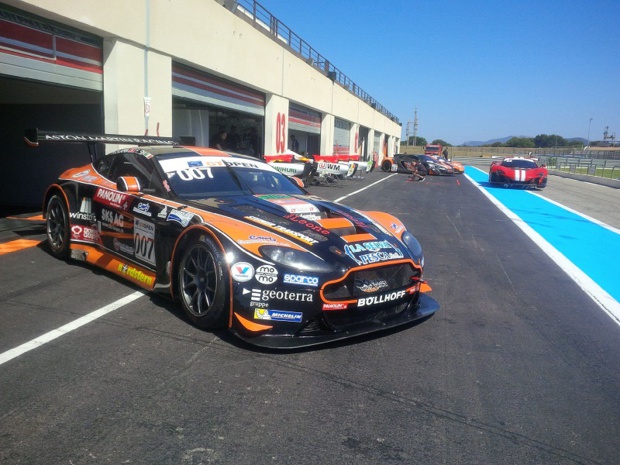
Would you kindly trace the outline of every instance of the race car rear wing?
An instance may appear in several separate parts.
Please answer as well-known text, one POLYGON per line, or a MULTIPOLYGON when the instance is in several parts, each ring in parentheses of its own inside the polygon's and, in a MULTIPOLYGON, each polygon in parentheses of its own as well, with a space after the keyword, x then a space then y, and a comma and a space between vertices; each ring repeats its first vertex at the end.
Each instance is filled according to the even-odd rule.
POLYGON ((69 133, 53 131, 46 131, 35 129, 27 129, 24 138, 26 144, 32 147, 38 147, 41 142, 50 143, 78 143, 87 144, 92 161, 96 161, 97 155, 96 144, 116 144, 146 146, 167 146, 180 144, 187 145, 195 145, 195 138, 187 136, 181 137, 177 139, 164 137, 99 134, 73 133, 69 133))
POLYGON ((102 134, 67 133, 52 131, 44 131, 36 129, 28 129, 25 134, 24 138, 26 143, 31 146, 36 147, 42 142, 73 143, 92 143, 115 144, 142 145, 173 145, 180 142, 176 139, 163 137, 141 136, 118 135, 102 134))

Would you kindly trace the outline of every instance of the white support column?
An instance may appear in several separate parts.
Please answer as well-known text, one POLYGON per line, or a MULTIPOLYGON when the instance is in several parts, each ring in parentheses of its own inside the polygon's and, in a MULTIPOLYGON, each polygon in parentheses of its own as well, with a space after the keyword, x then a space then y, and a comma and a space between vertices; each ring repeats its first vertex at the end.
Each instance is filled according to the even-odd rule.
POLYGON ((321 124, 321 134, 320 151, 320 155, 333 155, 334 149, 334 134, 335 116, 331 114, 325 114, 324 112, 321 124))
POLYGON ((267 100, 265 110, 265 143, 264 145, 265 155, 275 155, 283 153, 288 148, 288 122, 289 100, 280 96, 274 94, 266 95, 267 100))
POLYGON ((159 136, 172 136, 172 86, 171 61, 170 57, 158 54, 115 39, 105 39, 104 44, 104 119, 105 133, 116 134, 141 135, 148 131, 149 135, 156 136, 159 124, 159 136))

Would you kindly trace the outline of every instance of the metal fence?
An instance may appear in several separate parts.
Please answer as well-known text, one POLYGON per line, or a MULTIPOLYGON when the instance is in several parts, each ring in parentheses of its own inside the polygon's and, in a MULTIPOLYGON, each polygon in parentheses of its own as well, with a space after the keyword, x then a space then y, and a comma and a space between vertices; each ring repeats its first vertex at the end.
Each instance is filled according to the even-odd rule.
POLYGON ((311 66, 319 70, 333 81, 338 83, 376 110, 400 125, 398 118, 367 93, 309 44, 296 34, 287 26, 275 17, 265 8, 255 0, 219 0, 224 6, 251 23, 256 28, 264 32, 306 61, 311 66))
POLYGON ((540 162, 546 164, 547 168, 574 174, 582 174, 602 177, 612 179, 620 179, 620 159, 593 158, 573 156, 539 156, 540 162))

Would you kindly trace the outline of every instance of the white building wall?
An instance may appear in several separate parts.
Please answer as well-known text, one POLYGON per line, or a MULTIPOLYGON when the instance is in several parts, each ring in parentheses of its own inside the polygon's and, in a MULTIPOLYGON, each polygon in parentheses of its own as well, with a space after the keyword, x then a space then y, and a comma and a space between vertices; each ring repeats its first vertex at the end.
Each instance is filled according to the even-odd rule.
MULTIPOLYGON (((10 6, 42 16, 105 38, 104 90, 106 130, 115 128, 123 134, 145 129, 144 111, 145 81, 148 85, 152 111, 148 122, 150 134, 154 134, 156 121, 160 123, 160 135, 171 135, 172 128, 170 60, 174 60, 259 90, 270 96, 280 96, 321 112, 363 125, 396 138, 400 137, 401 127, 283 47, 271 38, 213 0, 105 0, 3 0, 10 6), (148 62, 144 60, 144 50, 148 50, 148 62)), ((329 125, 323 118, 321 152, 329 155, 333 147, 333 117, 329 125)), ((274 129, 273 112, 266 113, 266 128, 274 129)), ((270 134, 266 131, 266 154, 268 149, 270 134)))

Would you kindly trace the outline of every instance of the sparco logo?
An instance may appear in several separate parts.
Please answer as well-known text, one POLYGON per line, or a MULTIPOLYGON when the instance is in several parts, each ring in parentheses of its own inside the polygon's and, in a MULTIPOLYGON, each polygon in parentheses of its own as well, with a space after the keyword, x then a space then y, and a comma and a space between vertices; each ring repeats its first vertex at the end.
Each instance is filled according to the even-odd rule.
POLYGON ((318 277, 298 275, 286 274, 284 276, 284 283, 287 284, 304 285, 316 287, 318 286, 319 281, 318 277))
POLYGON ((379 304, 393 301, 399 299, 403 297, 408 293, 404 290, 402 291, 398 291, 378 296, 374 296, 365 298, 358 299, 358 307, 361 307, 371 305, 379 304))

